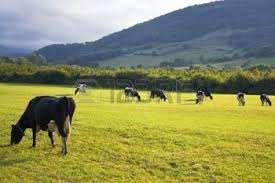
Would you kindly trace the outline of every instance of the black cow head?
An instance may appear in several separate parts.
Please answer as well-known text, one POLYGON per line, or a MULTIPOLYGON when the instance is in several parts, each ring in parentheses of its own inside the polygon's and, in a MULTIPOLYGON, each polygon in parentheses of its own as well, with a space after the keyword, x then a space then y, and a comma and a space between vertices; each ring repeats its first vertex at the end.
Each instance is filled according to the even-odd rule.
POLYGON ((267 102, 269 105, 270 106, 272 106, 272 103, 270 99, 268 99, 267 102))
POLYGON ((139 94, 137 94, 138 101, 141 101, 141 98, 139 94))
POLYGON ((213 96, 210 94, 209 96, 211 100, 213 100, 213 96))
POLYGON ((22 129, 17 125, 12 125, 11 128, 12 126, 11 133, 11 138, 10 145, 17 144, 21 141, 24 135, 25 135, 23 129, 22 129))

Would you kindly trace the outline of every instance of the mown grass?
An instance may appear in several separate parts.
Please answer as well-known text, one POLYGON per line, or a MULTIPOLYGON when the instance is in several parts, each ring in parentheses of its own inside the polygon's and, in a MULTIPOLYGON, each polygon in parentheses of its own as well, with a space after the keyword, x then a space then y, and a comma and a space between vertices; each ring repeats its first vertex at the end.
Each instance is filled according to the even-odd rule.
MULTIPOLYGON (((13 147, 6 146, 9 141, 10 125, 18 120, 27 103, 32 97, 40 95, 71 95, 74 88, 63 86, 9 84, 0 84, 0 182, 34 182, 38 181, 49 182, 74 182, 78 181, 87 182, 219 182, 275 182, 275 114, 274 107, 262 107, 259 102, 258 96, 247 96, 247 106, 243 107, 238 106, 233 95, 214 95, 214 101, 207 100, 203 105, 193 105, 194 94, 181 94, 181 102, 177 102, 175 94, 169 94, 174 101, 163 103, 143 101, 139 103, 116 100, 120 96, 120 91, 93 89, 86 94, 75 97, 77 108, 72 127, 72 132, 69 142, 69 154, 65 157, 60 154, 60 138, 54 137, 59 145, 52 149, 46 132, 39 132, 36 149, 31 148, 31 134, 29 129, 21 144, 13 147)), ((142 92, 142 98, 148 97, 148 92, 142 92)))

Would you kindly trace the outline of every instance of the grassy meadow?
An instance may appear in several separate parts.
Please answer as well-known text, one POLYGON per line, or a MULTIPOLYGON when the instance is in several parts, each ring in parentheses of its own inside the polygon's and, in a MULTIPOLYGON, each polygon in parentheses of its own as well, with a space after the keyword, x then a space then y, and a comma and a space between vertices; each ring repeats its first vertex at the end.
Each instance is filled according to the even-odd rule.
POLYGON ((261 107, 258 96, 247 96, 247 106, 243 107, 238 106, 234 95, 223 95, 215 94, 213 102, 208 99, 203 105, 194 105, 195 93, 169 94, 169 102, 147 101, 148 92, 142 92, 142 102, 129 101, 125 102, 120 91, 115 91, 99 89, 90 89, 87 94, 82 94, 74 97, 77 107, 72 126, 72 133, 69 140, 69 153, 66 157, 61 155, 60 139, 55 135, 57 147, 52 148, 47 133, 41 131, 38 135, 36 149, 31 148, 31 130, 27 130, 26 135, 19 145, 11 147, 7 146, 10 139, 10 126, 17 121, 31 98, 40 95, 53 95, 57 96, 72 95, 74 88, 67 86, 59 86, 20 84, 1 84, 0 85, 0 182, 74 182, 78 181, 85 182, 275 182, 275 107, 261 107))

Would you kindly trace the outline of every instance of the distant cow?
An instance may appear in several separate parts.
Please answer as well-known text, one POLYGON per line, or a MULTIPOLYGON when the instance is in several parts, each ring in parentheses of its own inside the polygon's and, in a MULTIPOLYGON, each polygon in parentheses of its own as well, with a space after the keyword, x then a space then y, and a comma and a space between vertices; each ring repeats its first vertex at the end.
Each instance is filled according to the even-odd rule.
POLYGON ((245 93, 239 92, 237 95, 237 99, 240 106, 245 106, 246 101, 245 100, 245 93))
POLYGON ((196 104, 203 103, 205 96, 204 92, 202 91, 197 91, 196 98, 196 104))
POLYGON ((150 98, 152 99, 156 98, 156 97, 161 99, 162 100, 166 101, 167 97, 165 95, 163 90, 159 89, 154 89, 156 90, 152 90, 151 93, 150 98))
POLYGON ((25 134, 25 130, 28 128, 32 128, 32 140, 33 138, 32 146, 35 147, 36 145, 36 133, 41 130, 48 131, 48 135, 51 141, 52 146, 54 146, 53 132, 57 131, 57 133, 61 136, 62 144, 62 154, 67 154, 67 139, 70 133, 70 129, 73 116, 75 109, 75 103, 73 99, 65 97, 60 98, 48 96, 41 96, 32 99, 29 103, 23 114, 15 125, 12 125, 10 145, 18 144, 20 142, 25 134))
POLYGON ((260 98, 262 105, 262 106, 267 105, 272 106, 272 103, 268 95, 266 94, 262 94, 261 96, 260 94, 260 98))
POLYGON ((205 97, 209 97, 212 101, 213 99, 213 97, 211 93, 208 89, 204 89, 202 90, 198 90, 197 93, 199 92, 203 92, 205 97))
POLYGON ((87 85, 83 83, 81 84, 80 84, 76 87, 75 94, 76 95, 78 95, 76 94, 80 92, 81 93, 86 93, 87 85))
POLYGON ((139 100, 137 101, 141 101, 141 98, 139 94, 136 89, 135 89, 131 87, 127 87, 124 89, 125 97, 130 97, 135 98, 135 97, 139 100))

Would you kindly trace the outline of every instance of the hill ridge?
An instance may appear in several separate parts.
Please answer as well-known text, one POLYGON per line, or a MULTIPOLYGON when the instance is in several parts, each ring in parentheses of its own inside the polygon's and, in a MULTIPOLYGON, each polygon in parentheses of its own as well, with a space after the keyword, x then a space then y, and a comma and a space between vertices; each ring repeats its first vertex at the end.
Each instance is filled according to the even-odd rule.
MULTIPOLYGON (((234 48, 236 52, 243 52, 239 56, 244 58, 253 57, 271 57, 275 56, 275 37, 273 33, 275 30, 275 23, 273 20, 275 13, 272 9, 275 5, 275 1, 271 0, 260 1, 256 0, 226 0, 224 1, 218 1, 205 4, 192 6, 172 12, 142 23, 137 24, 130 28, 119 31, 92 42, 56 45, 51 45, 35 51, 54 63, 62 63, 82 65, 88 65, 98 63, 101 65, 105 65, 120 58, 124 59, 125 56, 133 55, 147 47, 151 50, 154 45, 171 43, 192 41, 216 32, 224 30, 233 32, 228 36, 226 45, 217 45, 217 47, 230 47, 234 48)), ((190 53, 183 52, 163 58, 158 56, 158 50, 155 48, 150 56, 160 60, 171 62, 181 56, 187 55, 187 59, 196 61, 200 55, 196 54, 195 58, 189 57, 190 53)), ((155 65, 154 61, 151 62, 149 56, 145 65, 155 65)), ((219 52, 218 56, 228 56, 223 52, 219 52)), ((133 62, 125 65, 137 65, 141 63, 133 62)), ((209 50, 209 53, 215 55, 215 50, 209 50)), ((209 48, 203 47, 202 53, 209 48)), ((213 39, 219 39, 219 37, 213 37, 213 39)), ((133 61, 137 58, 133 56, 133 61)), ((110 65, 116 65, 116 62, 110 65)))

